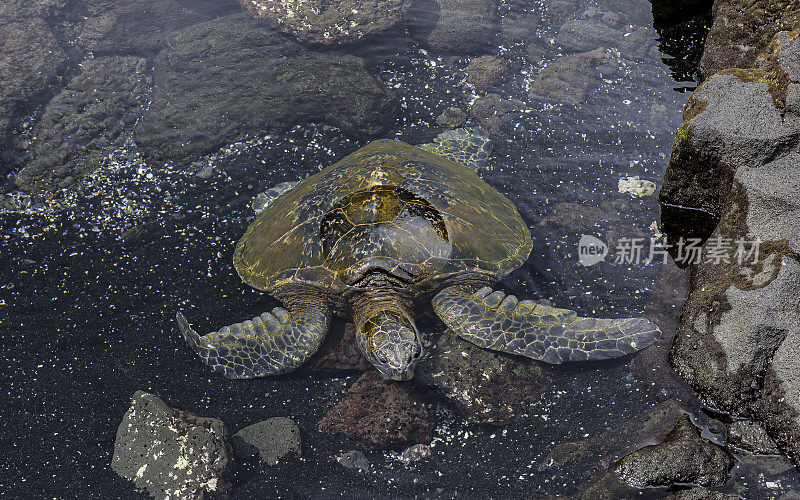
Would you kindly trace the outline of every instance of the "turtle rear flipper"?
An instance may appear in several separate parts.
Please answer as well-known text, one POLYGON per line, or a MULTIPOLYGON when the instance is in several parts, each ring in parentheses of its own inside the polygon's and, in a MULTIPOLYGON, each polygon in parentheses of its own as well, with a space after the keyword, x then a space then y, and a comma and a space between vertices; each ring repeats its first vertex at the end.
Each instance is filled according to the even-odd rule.
POLYGON ((185 340, 206 364, 229 379, 246 379, 289 372, 302 364, 315 353, 323 341, 329 326, 331 318, 330 310, 324 304, 297 311, 290 312, 280 307, 244 322, 231 325, 201 337, 193 330, 179 311, 176 316, 178 326, 185 340))
POLYGON ((661 333, 657 326, 645 318, 600 319, 579 317, 574 311, 549 307, 526 300, 521 302, 514 296, 485 287, 472 294, 452 286, 442 291, 433 298, 433 307, 439 317, 459 336, 481 347, 524 356, 553 364, 559 364, 566 361, 597 360, 616 358, 635 352, 655 342, 661 333))

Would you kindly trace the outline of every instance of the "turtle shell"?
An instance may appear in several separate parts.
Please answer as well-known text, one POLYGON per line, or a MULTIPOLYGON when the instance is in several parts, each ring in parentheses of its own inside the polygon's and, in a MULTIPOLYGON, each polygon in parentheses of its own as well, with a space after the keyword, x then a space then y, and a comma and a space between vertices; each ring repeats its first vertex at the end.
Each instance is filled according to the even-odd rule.
POLYGON ((529 229, 511 202, 464 166, 402 142, 384 139, 372 142, 316 174, 305 179, 266 208, 249 227, 238 243, 234 257, 235 267, 244 281, 254 288, 270 291, 291 283, 314 286, 331 295, 341 294, 370 271, 378 268, 416 284, 427 287, 460 273, 482 273, 498 279, 520 266, 527 258, 532 246, 529 229))

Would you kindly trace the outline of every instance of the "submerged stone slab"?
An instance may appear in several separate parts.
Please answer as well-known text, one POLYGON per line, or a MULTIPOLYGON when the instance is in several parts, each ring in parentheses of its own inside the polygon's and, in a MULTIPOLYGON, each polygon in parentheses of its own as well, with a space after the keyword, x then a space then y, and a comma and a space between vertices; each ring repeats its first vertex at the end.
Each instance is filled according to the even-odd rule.
POLYGON ((227 493, 230 489, 230 479, 233 465, 226 427, 220 420, 196 416, 190 413, 172 409, 156 396, 138 390, 133 396, 131 405, 118 428, 111 465, 112 470, 156 498, 177 498, 200 499, 211 493, 227 493))
POLYGON ((331 409, 319 423, 319 429, 330 434, 342 433, 369 449, 401 449, 410 444, 429 442, 433 428, 433 415, 424 403, 410 394, 410 387, 402 383, 384 380, 379 373, 372 371, 364 374, 348 391, 344 398, 331 409))
POLYGON ((214 151, 249 134, 284 131, 298 124, 311 121, 322 122, 339 127, 348 135, 378 135, 391 123, 396 101, 391 92, 370 72, 362 59, 350 55, 340 56, 307 51, 284 35, 265 29, 245 15, 235 15, 196 25, 176 33, 171 40, 171 46, 156 58, 152 102, 135 133, 136 142, 150 156, 163 161, 182 161, 214 151))
POLYGON ((140 113, 136 109, 144 102, 143 93, 149 81, 149 69, 146 59, 135 57, 99 57, 83 62, 81 73, 68 83, 66 88, 58 94, 46 105, 44 113, 34 128, 33 138, 25 154, 27 160, 14 179, 17 186, 28 191, 40 192, 52 190, 67 178, 74 179, 99 167, 109 148, 122 138, 126 129, 132 127, 140 113))
POLYGON ((497 11, 498 4, 497 0, 415 0, 409 10, 407 23, 412 36, 429 50, 439 54, 478 54, 487 53, 490 43, 499 30, 497 11))
POLYGON ((54 34, 41 18, 30 16, 26 17, 4 10, 2 14, 9 14, 8 18, 0 15, 0 150, 5 149, 5 141, 12 125, 26 112, 30 111, 45 94, 49 94, 49 86, 57 81, 59 75, 65 69, 68 59, 66 52, 61 48, 54 34))
POLYGON ((173 0, 81 0, 75 9, 86 17, 79 30, 77 44, 87 51, 102 53, 150 53, 160 51, 168 42, 167 34, 208 19, 196 11, 185 8, 173 0))

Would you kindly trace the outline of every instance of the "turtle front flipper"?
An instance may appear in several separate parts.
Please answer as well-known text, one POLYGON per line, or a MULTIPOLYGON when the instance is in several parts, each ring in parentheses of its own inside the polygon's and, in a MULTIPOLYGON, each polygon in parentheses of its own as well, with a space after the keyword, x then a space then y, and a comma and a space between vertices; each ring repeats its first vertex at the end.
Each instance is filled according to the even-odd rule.
POLYGON ((246 379, 289 372, 300 366, 314 354, 320 346, 328 330, 332 314, 327 306, 319 305, 291 312, 279 307, 245 322, 230 325, 201 337, 190 326, 182 314, 178 312, 176 316, 179 328, 185 340, 208 366, 230 379, 246 379))
POLYGON ((528 300, 520 301, 514 296, 485 287, 472 294, 456 287, 451 287, 442 291, 433 298, 433 306, 437 314, 456 334, 480 347, 520 355, 553 364, 571 361, 611 359, 635 352, 655 342, 661 333, 657 326, 645 318, 600 319, 579 317, 576 312, 537 304, 528 300))

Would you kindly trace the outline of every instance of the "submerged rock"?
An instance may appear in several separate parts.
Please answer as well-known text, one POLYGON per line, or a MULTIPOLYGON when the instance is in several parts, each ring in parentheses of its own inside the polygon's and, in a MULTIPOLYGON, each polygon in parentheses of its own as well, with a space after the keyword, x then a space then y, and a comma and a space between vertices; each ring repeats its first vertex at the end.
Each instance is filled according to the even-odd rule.
POLYGON ((729 495, 699 487, 696 487, 676 492, 670 498, 677 500, 739 500, 740 496, 729 495))
POLYGON ((267 21, 279 30, 293 35, 303 42, 328 45, 340 45, 390 28, 402 20, 412 0, 372 0, 328 2, 320 0, 238 0, 252 17, 267 21))
POLYGON ((463 109, 455 107, 449 107, 436 118, 436 124, 442 127, 455 129, 461 127, 467 119, 467 114, 463 109))
MULTIPOLYGON (((800 109, 796 105, 800 79, 800 41, 795 34, 780 33, 756 69, 724 71, 712 77, 694 92, 684 113, 685 121, 678 131, 661 195, 662 203, 699 208, 711 214, 718 223, 710 235, 701 228, 684 228, 692 237, 707 238, 699 259, 691 259, 691 294, 683 308, 680 327, 671 353, 674 367, 710 405, 737 415, 758 419, 798 463, 800 455, 800 371, 795 350, 800 340, 800 217, 800 109)), ((664 218, 665 233, 685 225, 683 218, 664 218)), ((689 264, 686 250, 675 257, 689 264)))
POLYGON ((500 85, 505 82, 509 68, 508 62, 500 56, 488 55, 475 58, 471 60, 467 68, 468 77, 467 82, 473 85, 478 89, 485 90, 500 85))
POLYGON ((552 386, 550 377, 545 373, 540 365, 524 358, 479 348, 447 331, 439 339, 429 355, 421 363, 418 378, 438 388, 470 422, 500 424, 508 422, 521 413, 527 410, 530 404, 535 402, 552 386))
POLYGON ((518 123, 521 119, 521 115, 526 106, 524 102, 517 100, 505 99, 494 93, 491 93, 476 100, 470 109, 470 115, 481 128, 494 134, 507 133, 511 132, 514 123, 518 123))
POLYGON ((333 329, 329 332, 320 352, 314 357, 310 365, 310 369, 316 371, 326 371, 349 370, 363 372, 370 370, 373 366, 366 358, 358 347, 355 338, 355 326, 351 323, 347 323, 343 329, 333 329))
POLYGON ((111 465, 112 470, 156 498, 186 498, 199 499, 210 493, 227 493, 230 489, 230 479, 233 465, 226 426, 217 419, 200 417, 186 412, 170 409, 159 397, 138 390, 132 397, 132 403, 118 428, 111 465))
POLYGON ((289 418, 275 417, 243 428, 233 436, 232 443, 237 453, 241 455, 259 455, 262 461, 270 465, 276 465, 280 459, 287 455, 292 454, 299 456, 301 452, 301 444, 300 431, 296 423, 289 418))
POLYGON ((562 27, 555 40, 558 45, 566 50, 573 52, 588 52, 602 47, 607 48, 618 46, 623 37, 623 33, 612 26, 596 20, 590 19, 579 19, 566 22, 562 27))
POLYGON ((567 56, 556 59, 547 66, 541 69, 532 84, 530 94, 531 98, 542 98, 572 104, 576 104, 584 102, 588 99, 591 89, 601 83, 601 77, 597 68, 611 56, 603 49, 597 49, 592 51, 567 56))
POLYGON ((359 380, 349 388, 343 400, 336 404, 319 423, 319 429, 330 434, 342 433, 369 449, 392 449, 416 443, 422 443, 430 440, 433 427, 433 416, 424 403, 411 397, 407 384, 384 380, 379 373, 372 371, 363 374, 359 380))
POLYGON ((337 462, 346 468, 358 470, 362 472, 369 472, 371 465, 362 451, 352 450, 342 454, 342 455, 336 457, 337 462))
MULTIPOLYGON (((54 34, 41 18, 32 16, 26 17, 14 12, 8 12, 4 9, 0 18, 0 150, 4 149, 12 127, 21 116, 32 109, 42 98, 51 93, 49 86, 57 81, 59 75, 63 73, 69 59, 65 51, 60 46, 54 34)), ((0 167, 0 173, 9 169, 0 167)))
POLYGON ((378 135, 391 123, 396 101, 390 91, 368 71, 364 61, 351 55, 339 56, 306 51, 287 37, 265 29, 243 15, 236 15, 193 26, 175 34, 169 47, 156 58, 152 101, 135 134, 136 142, 151 156, 160 160, 180 161, 211 152, 246 135, 285 130, 303 122, 320 121, 339 127, 347 134, 378 135))
POLYGON ((168 44, 167 35, 174 31, 208 19, 196 11, 185 8, 173 0, 81 0, 75 9, 86 17, 79 30, 77 44, 87 51, 102 53, 151 53, 159 51, 168 44))
POLYGON ((111 147, 118 142, 127 126, 132 126, 139 115, 136 108, 143 104, 143 92, 149 80, 149 71, 146 59, 135 57, 100 57, 85 61, 82 66, 82 72, 69 82, 66 88, 48 103, 42 116, 34 128, 32 143, 27 149, 26 155, 29 159, 14 179, 17 186, 28 191, 43 192, 59 186, 62 180, 68 178, 74 179, 99 167, 111 147))
POLYGON ((439 54, 453 54, 468 55, 485 53, 494 37, 499 31, 497 12, 498 0, 414 0, 409 12, 407 22, 412 36, 428 49, 439 54))
POLYGON ((621 459, 614 467, 615 472, 629 485, 636 488, 659 486, 667 486, 678 483, 690 483, 705 486, 719 485, 726 482, 734 461, 733 457, 724 449, 701 437, 699 431, 691 422, 688 416, 684 415, 678 421, 670 433, 658 444, 645 447, 621 459))
POLYGON ((757 422, 749 421, 735 421, 728 425, 728 442, 732 445, 757 454, 779 454, 780 452, 775 442, 769 436, 765 428, 757 422))

